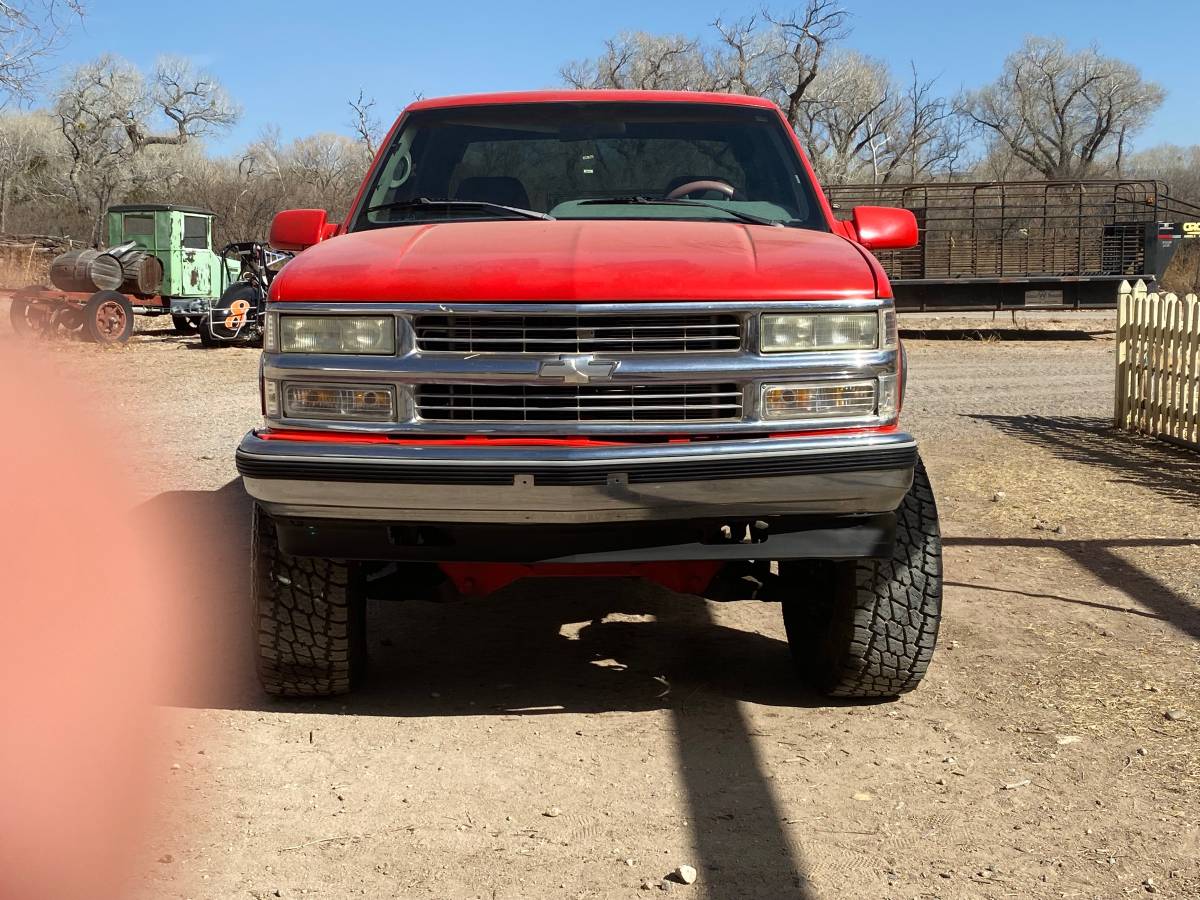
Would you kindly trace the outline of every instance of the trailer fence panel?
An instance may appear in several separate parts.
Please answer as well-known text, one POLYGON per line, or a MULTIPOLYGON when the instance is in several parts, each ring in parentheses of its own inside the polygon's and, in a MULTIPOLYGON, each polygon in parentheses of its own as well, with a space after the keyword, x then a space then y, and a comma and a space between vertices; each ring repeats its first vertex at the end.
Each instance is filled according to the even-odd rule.
POLYGON ((1200 299, 1194 293, 1181 297, 1174 294, 1149 292, 1141 280, 1132 285, 1122 281, 1119 290, 1116 365, 1115 420, 1118 428, 1162 438, 1200 450, 1200 299))
POLYGON ((898 311, 1004 310, 1009 309, 1115 309, 1119 282, 1140 279, 1150 283, 1163 278, 1177 250, 1186 244, 1200 243, 1200 205, 1172 196, 1167 185, 1155 180, 1107 180, 842 184, 826 185, 826 193, 839 218, 848 219, 856 206, 900 207, 910 210, 918 222, 919 242, 915 247, 875 253, 892 283, 898 311))

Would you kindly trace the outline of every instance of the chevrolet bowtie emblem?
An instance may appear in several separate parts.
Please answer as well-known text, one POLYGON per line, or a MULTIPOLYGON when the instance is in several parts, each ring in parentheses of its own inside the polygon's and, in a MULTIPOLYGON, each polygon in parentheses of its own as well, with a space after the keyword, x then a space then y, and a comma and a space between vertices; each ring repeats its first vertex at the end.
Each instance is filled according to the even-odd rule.
POLYGON ((611 379, 619 364, 617 361, 596 360, 594 356, 588 355, 561 356, 557 359, 544 361, 539 365, 538 376, 545 378, 561 378, 563 383, 579 385, 597 381, 606 381, 611 379))

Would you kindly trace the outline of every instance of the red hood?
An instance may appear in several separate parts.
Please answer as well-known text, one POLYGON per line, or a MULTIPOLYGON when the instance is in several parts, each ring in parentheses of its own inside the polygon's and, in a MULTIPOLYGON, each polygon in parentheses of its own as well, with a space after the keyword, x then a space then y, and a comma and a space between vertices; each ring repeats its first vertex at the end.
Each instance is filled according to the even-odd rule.
POLYGON ((304 251, 281 272, 272 285, 272 298, 282 301, 509 301, 566 302, 654 300, 758 300, 863 298, 876 296, 875 276, 863 252, 845 238, 817 231, 726 223, 606 220, 602 221, 494 221, 403 226, 375 229, 337 237, 304 251))

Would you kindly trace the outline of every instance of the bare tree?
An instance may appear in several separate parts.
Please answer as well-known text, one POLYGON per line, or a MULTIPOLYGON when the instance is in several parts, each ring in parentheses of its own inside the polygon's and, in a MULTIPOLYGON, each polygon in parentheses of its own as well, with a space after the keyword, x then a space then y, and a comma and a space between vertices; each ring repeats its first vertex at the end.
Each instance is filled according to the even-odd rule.
MULTIPOLYGON (((56 92, 53 109, 37 113, 0 112, 0 228, 18 224, 33 232, 70 234, 96 242, 103 236, 103 211, 115 202, 157 202, 188 203, 210 208, 218 214, 216 241, 263 237, 275 212, 290 207, 321 207, 339 215, 345 212, 370 161, 362 142, 348 135, 317 134, 286 142, 277 128, 267 127, 244 151, 228 157, 211 157, 201 137, 228 124, 236 111, 217 83, 179 60, 164 60, 149 74, 111 55, 72 70, 56 92)), ((364 122, 374 129, 371 107, 364 100, 364 122)))
POLYGON ((918 178, 953 170, 967 143, 962 124, 947 101, 935 93, 933 80, 921 80, 914 67, 911 83, 900 85, 884 63, 855 52, 837 51, 835 44, 846 34, 847 14, 832 0, 810 0, 802 10, 786 16, 767 11, 735 21, 718 19, 713 25, 717 39, 710 43, 682 36, 625 33, 607 41, 599 57, 569 63, 560 70, 565 82, 579 88, 706 90, 740 93, 774 100, 800 136, 822 178, 834 183, 855 180, 886 181, 903 176, 918 178))
POLYGON ((1028 38, 1020 49, 1009 56, 997 81, 983 89, 961 95, 956 105, 971 122, 1006 146, 1015 157, 1048 179, 1073 179, 1090 175, 1120 137, 1138 132, 1162 103, 1165 91, 1158 85, 1144 80, 1135 66, 1117 59, 1103 56, 1093 47, 1073 54, 1060 39, 1028 38))
POLYGON ((14 98, 19 101, 31 99, 47 56, 56 49, 72 23, 82 17, 84 9, 80 0, 0 0, 0 108, 14 98))
POLYGON ((73 70, 57 93, 55 107, 70 164, 62 181, 62 192, 73 200, 79 212, 88 214, 93 219, 92 241, 99 239, 103 212, 117 193, 137 179, 144 169, 152 169, 161 179, 173 174, 165 170, 172 158, 147 152, 155 147, 181 147, 189 141, 235 123, 239 113, 215 78, 197 72, 188 61, 169 57, 159 60, 150 84, 135 66, 114 56, 107 55, 73 70), (170 123, 170 131, 156 131, 159 121, 170 123))
POLYGON ((284 169, 284 154, 282 136, 279 126, 272 124, 263 127, 258 138, 244 151, 239 168, 247 178, 267 177, 281 182, 285 180, 284 169))
POLYGON ((56 95, 55 112, 68 152, 69 165, 58 184, 59 192, 74 202, 77 211, 88 216, 93 223, 90 239, 94 244, 100 236, 101 215, 117 191, 128 179, 129 165, 136 147, 128 139, 125 126, 131 117, 143 118, 148 112, 144 79, 135 66, 108 55, 73 71, 56 95))
POLYGON ((714 74, 698 40, 676 35, 654 35, 643 32, 630 32, 606 40, 601 55, 593 59, 569 62, 560 69, 560 74, 566 83, 576 88, 603 88, 649 90, 711 90, 714 74))
POLYGON ((53 122, 44 112, 10 114, 0 116, 0 233, 7 231, 10 224, 9 212, 14 204, 36 198, 40 182, 51 167, 55 156, 53 122))
POLYGON ((769 11, 734 21, 718 20, 713 23, 717 39, 710 43, 680 35, 655 35, 642 32, 623 33, 606 41, 600 56, 568 63, 559 70, 564 82, 577 88, 611 88, 653 90, 725 91, 768 97, 779 103, 794 126, 800 120, 800 106, 828 47, 846 34, 847 15, 837 0, 808 0, 803 9, 783 16, 769 11))
POLYGON ((918 181, 956 173, 969 144, 965 126, 948 101, 936 93, 934 80, 923 80, 913 64, 908 82, 899 82, 884 63, 855 52, 836 51, 829 55, 825 66, 809 86, 797 128, 822 181, 830 183, 865 181, 878 184, 898 180, 918 181))
POLYGON ((946 98, 936 93, 934 79, 922 80, 914 62, 910 63, 911 77, 898 100, 899 111, 894 123, 891 144, 892 162, 879 180, 884 181, 900 178, 910 182, 943 175, 949 178, 966 166, 964 161, 970 144, 969 127, 946 98))
POLYGON ((774 29, 772 63, 768 70, 768 81, 763 95, 771 98, 781 107, 788 122, 797 127, 807 92, 819 73, 822 59, 831 45, 844 38, 848 32, 847 14, 837 0, 809 0, 803 11, 780 17, 764 11, 763 16, 774 29))
POLYGON ((210 74, 200 71, 186 58, 165 55, 157 61, 148 97, 149 106, 171 124, 173 131, 155 134, 147 132, 148 123, 131 109, 126 119, 126 130, 131 144, 137 148, 153 145, 182 145, 193 139, 234 125, 240 117, 240 110, 231 100, 221 84, 210 74))
POLYGON ((1200 203, 1200 144, 1184 147, 1167 144, 1162 144, 1134 153, 1128 158, 1124 173, 1128 177, 1157 179, 1169 184, 1172 196, 1194 203, 1200 203))
POLYGON ((753 15, 730 22, 719 18, 711 24, 719 37, 720 44, 713 55, 716 69, 713 86, 715 90, 764 97, 769 90, 773 76, 772 71, 780 51, 778 35, 763 26, 761 15, 753 15))
POLYGON ((291 168, 300 184, 313 188, 322 195, 346 188, 348 182, 362 177, 364 169, 356 142, 347 136, 328 133, 320 133, 295 140, 289 150, 287 163, 291 168))
POLYGON ((375 112, 376 102, 374 98, 366 98, 364 92, 360 90, 356 99, 347 102, 353 113, 351 125, 354 132, 363 146, 365 152, 370 159, 374 158, 378 149, 380 137, 383 132, 383 126, 375 112))
POLYGON ((277 127, 267 126, 253 143, 240 154, 226 159, 202 159, 185 170, 174 193, 175 202, 192 202, 218 213, 218 226, 222 237, 239 240, 265 236, 271 219, 278 210, 295 207, 310 207, 330 210, 335 217, 344 214, 370 162, 358 140, 345 135, 320 133, 285 143, 277 127))
POLYGON ((836 44, 848 34, 848 15, 837 0, 809 0, 803 8, 784 15, 768 10, 737 20, 717 19, 713 24, 716 40, 627 32, 606 41, 598 57, 570 62, 559 70, 564 82, 577 88, 662 89, 731 92, 772 99, 804 141, 820 174, 831 181, 863 179, 882 182, 905 174, 915 178, 954 169, 968 142, 949 102, 934 93, 934 81, 919 79, 914 67, 911 85, 899 85, 884 64, 854 52, 836 52, 836 44))
POLYGON ((899 105, 890 74, 884 64, 853 51, 846 51, 831 56, 826 67, 809 83, 803 103, 797 106, 797 126, 812 161, 824 181, 835 183, 861 180, 878 181, 892 154, 889 144, 889 135, 899 116, 899 105))

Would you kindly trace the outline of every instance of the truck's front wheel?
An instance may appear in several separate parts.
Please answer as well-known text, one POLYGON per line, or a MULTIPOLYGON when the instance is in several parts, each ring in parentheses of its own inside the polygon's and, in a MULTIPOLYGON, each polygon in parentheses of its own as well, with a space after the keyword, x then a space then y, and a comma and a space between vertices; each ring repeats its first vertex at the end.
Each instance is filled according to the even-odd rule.
POLYGON ((364 595, 358 583, 356 568, 345 561, 291 556, 280 551, 274 521, 255 504, 253 512, 252 548, 253 614, 259 680, 266 693, 279 696, 329 696, 349 692, 361 676, 366 663, 364 595))
POLYGON ((896 543, 891 559, 867 559, 850 562, 785 563, 782 570, 788 595, 783 600, 784 621, 791 650, 798 667, 825 693, 832 696, 871 698, 892 697, 914 689, 923 678, 932 657, 940 621, 942 588, 941 543, 935 499, 923 464, 918 460, 912 487, 897 511, 896 543))

